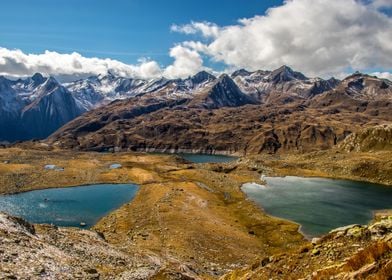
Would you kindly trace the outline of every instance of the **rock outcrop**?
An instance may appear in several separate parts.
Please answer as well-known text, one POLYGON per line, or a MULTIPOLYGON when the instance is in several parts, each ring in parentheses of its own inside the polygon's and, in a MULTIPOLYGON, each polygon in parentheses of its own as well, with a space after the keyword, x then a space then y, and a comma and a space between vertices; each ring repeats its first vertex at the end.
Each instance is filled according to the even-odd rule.
MULTIPOLYGON (((46 225, 32 225, 23 220, 0 213, 0 279, 73 279, 77 278, 86 279, 156 279, 161 264, 159 259, 151 253, 139 252, 127 253, 119 248, 106 242, 102 235, 94 231, 71 228, 62 228, 46 225)), ((220 278, 221 280, 234 279, 323 279, 389 279, 392 275, 392 218, 391 213, 382 213, 369 226, 355 225, 339 228, 320 238, 316 238, 296 251, 271 256, 261 259, 248 268, 238 269, 220 278)), ((184 266, 183 272, 180 267, 174 279, 199 279, 197 275, 184 266)))
POLYGON ((157 267, 150 259, 137 253, 130 255, 109 244, 96 232, 71 228, 59 228, 47 225, 32 225, 22 219, 13 217, 0 212, 0 279, 145 279, 154 274, 157 267))
POLYGON ((384 150, 392 151, 392 124, 386 124, 367 128, 359 131, 348 136, 345 139, 340 145, 340 148, 346 151, 351 152, 368 152, 384 150))
POLYGON ((239 107, 248 104, 257 104, 258 102, 251 97, 243 93, 229 76, 224 74, 210 86, 205 88, 202 92, 196 93, 193 99, 189 102, 188 107, 192 108, 195 107, 210 109, 216 109, 224 107, 239 107))
POLYGON ((392 216, 389 214, 379 216, 374 222, 367 226, 357 225, 348 226, 336 229, 321 238, 314 238, 311 244, 305 246, 297 252, 278 255, 265 258, 254 264, 251 268, 235 271, 221 278, 221 280, 238 279, 238 280, 247 279, 263 280, 266 279, 391 279, 392 275, 392 262, 391 258, 392 250, 392 216))

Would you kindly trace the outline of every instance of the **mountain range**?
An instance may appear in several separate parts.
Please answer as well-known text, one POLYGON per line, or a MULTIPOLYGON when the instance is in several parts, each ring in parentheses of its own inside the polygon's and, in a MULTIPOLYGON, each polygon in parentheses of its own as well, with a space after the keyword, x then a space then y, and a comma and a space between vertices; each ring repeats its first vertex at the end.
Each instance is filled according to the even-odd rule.
POLYGON ((52 77, 45 77, 38 73, 24 80, 20 79, 15 81, 0 77, 0 140, 7 141, 25 140, 35 138, 44 138, 64 124, 82 114, 85 110, 81 107, 77 106, 77 101, 69 91, 52 77))
POLYGON ((334 79, 309 78, 285 65, 275 70, 250 72, 243 69, 236 71, 230 75, 224 74, 218 77, 204 71, 186 79, 169 79, 163 78, 150 80, 123 78, 111 74, 94 76, 68 83, 61 84, 52 77, 43 77, 40 73, 26 79, 12 80, 0 77, 0 140, 9 141, 49 138, 46 142, 71 148, 102 150, 119 149, 171 151, 233 152, 242 153, 274 152, 286 149, 307 150, 311 148, 327 148, 343 138, 359 125, 388 121, 392 100, 392 82, 357 72, 341 81, 334 79))

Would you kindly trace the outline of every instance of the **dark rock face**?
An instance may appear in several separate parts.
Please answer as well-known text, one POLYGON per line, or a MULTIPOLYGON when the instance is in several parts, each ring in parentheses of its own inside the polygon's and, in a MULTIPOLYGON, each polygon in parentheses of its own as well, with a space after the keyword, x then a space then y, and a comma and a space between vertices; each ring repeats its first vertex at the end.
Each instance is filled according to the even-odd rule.
POLYGON ((236 71, 231 74, 232 77, 234 78, 238 76, 244 77, 245 76, 249 76, 249 75, 253 73, 251 72, 250 72, 244 69, 240 69, 236 71))
POLYGON ((356 73, 344 79, 339 85, 337 89, 344 92, 353 98, 357 100, 387 100, 392 101, 392 83, 391 81, 360 73, 356 73))
POLYGON ((328 80, 322 80, 316 81, 310 91, 310 96, 314 96, 322 93, 325 92, 329 91, 333 89, 338 85, 340 81, 333 78, 332 78, 328 80))
POLYGON ((351 90, 356 91, 360 91, 364 89, 364 79, 362 78, 358 78, 360 79, 356 79, 352 81, 348 82, 348 88, 351 90))
POLYGON ((60 127, 66 123, 80 115, 82 112, 77 106, 75 101, 72 96, 64 87, 51 85, 55 87, 47 94, 40 97, 22 111, 21 117, 21 124, 25 132, 25 139, 34 138, 45 138, 60 127), (30 128, 34 128, 34 130, 28 129, 30 128))
POLYGON ((207 91, 202 93, 197 96, 190 102, 189 107, 200 107, 210 109, 215 109, 225 107, 235 107, 242 106, 248 104, 256 104, 257 102, 250 97, 241 92, 241 91, 231 78, 227 75, 222 75, 207 91))
POLYGON ((216 80, 216 77, 205 71, 201 71, 192 77, 190 79, 194 85, 201 84, 207 82, 216 80))
POLYGON ((0 140, 5 141, 27 140, 37 138, 45 138, 61 126, 76 117, 82 114, 83 110, 78 107, 75 100, 69 92, 52 77, 45 78, 38 73, 29 78, 22 80, 13 81, 0 77, 0 140))
POLYGON ((308 78, 302 74, 303 73, 293 71, 290 67, 284 65, 284 66, 281 67, 275 70, 269 75, 269 79, 274 83, 276 84, 277 83, 286 82, 294 80, 305 80, 308 78))
POLYGON ((44 81, 45 83, 45 78, 41 75, 43 74, 37 73, 35 73, 31 78, 34 82, 36 86, 42 84, 44 81))

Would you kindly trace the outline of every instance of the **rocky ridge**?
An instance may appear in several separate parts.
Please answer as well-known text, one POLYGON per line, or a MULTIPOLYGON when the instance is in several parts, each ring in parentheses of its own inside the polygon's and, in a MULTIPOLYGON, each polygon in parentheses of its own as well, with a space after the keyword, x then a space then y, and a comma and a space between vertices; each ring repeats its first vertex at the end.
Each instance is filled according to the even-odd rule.
POLYGON ((385 124, 373 127, 367 128, 352 134, 347 137, 339 146, 342 149, 349 152, 369 152, 383 150, 392 150, 392 124, 385 124))
POLYGON ((0 77, 0 113, 2 117, 0 123, 0 140, 12 141, 44 138, 67 122, 86 112, 119 100, 132 99, 136 106, 139 99, 147 99, 159 102, 180 99, 186 99, 193 100, 190 105, 203 108, 214 109, 225 107, 231 107, 264 102, 270 92, 274 91, 298 97, 311 97, 333 88, 337 85, 319 78, 311 79, 298 72, 293 71, 287 65, 273 71, 259 71, 253 72, 237 71, 231 75, 223 75, 218 78, 206 71, 202 71, 193 76, 183 79, 171 79, 161 78, 149 80, 116 76, 109 72, 105 75, 98 75, 62 84, 57 81, 52 77, 44 77, 38 73, 25 79, 11 80, 0 77))
MULTIPOLYGON (((32 279, 50 278, 75 279, 152 279, 160 266, 159 258, 138 253, 132 254, 126 253, 116 246, 108 244, 101 235, 93 231, 68 228, 61 228, 45 225, 32 225, 23 220, 0 213, 0 233, 1 239, 0 262, 1 266, 0 277, 11 279, 27 278, 32 279)), ((384 213, 368 226, 354 225, 339 228, 320 238, 314 238, 311 243, 305 245, 296 252, 285 253, 264 258, 248 268, 236 270, 219 279, 279 279, 283 276, 299 279, 362 279, 389 279, 392 275, 392 216, 384 213)), ((176 277, 169 279, 199 279, 197 275, 178 272, 176 277)))
POLYGON ((391 81, 357 73, 353 74, 342 81, 331 79, 309 78, 285 65, 273 71, 254 71, 239 70, 230 75, 223 75, 218 78, 204 71, 186 79, 164 79, 146 80, 117 77, 112 74, 95 76, 62 85, 52 78, 46 78, 39 74, 24 80, 11 81, 4 78, 0 78, 0 133, 2 139, 11 141, 21 139, 44 138, 64 124, 48 141, 64 148, 73 148, 101 150, 111 149, 173 151, 187 150, 211 153, 235 153, 239 154, 288 151, 307 151, 332 147, 358 128, 389 122, 392 105, 391 81), (88 112, 77 118, 84 111, 88 112))
MULTIPOLYGON (((147 103, 155 103, 162 99, 141 97, 124 101, 118 101, 87 113, 66 125, 50 136, 46 143, 64 148, 71 148, 85 150, 121 150, 174 152, 179 151, 197 151, 205 153, 257 154, 262 153, 305 152, 328 149, 341 142, 346 136, 363 128, 391 122, 392 94, 380 94, 377 98, 359 94, 354 97, 348 93, 352 88, 349 81, 345 80, 335 89, 307 98, 292 92, 265 91, 262 100, 251 94, 245 95, 226 75, 215 81, 213 86, 207 86, 200 92, 192 97, 183 97, 181 104, 170 106, 163 106, 156 110, 135 116, 124 113, 142 107, 147 103), (84 129, 93 124, 96 129, 84 129)), ((384 80, 362 75, 364 86, 362 92, 371 91, 375 83, 381 86, 384 80)), ((292 79, 293 75, 278 74, 278 81, 292 79)))
POLYGON ((314 238, 310 244, 303 247, 296 253, 282 254, 268 257, 261 260, 249 268, 233 272, 221 278, 221 280, 238 279, 282 279, 282 277, 286 279, 388 279, 392 276, 392 215, 384 213, 380 215, 369 225, 352 225, 335 229, 328 234, 320 238, 314 238))
POLYGON ((45 138, 56 129, 71 120, 82 114, 85 110, 79 107, 69 91, 55 79, 51 77, 45 78, 40 74, 36 74, 29 78, 12 81, 0 76, 0 116, 2 117, 0 121, 0 140, 6 140, 10 141, 21 140, 26 140, 34 138, 45 138))
POLYGON ((159 263, 154 263, 154 258, 137 253, 130 255, 107 243, 101 235, 93 231, 70 228, 62 228, 46 225, 33 225, 20 218, 19 219, 0 212, 0 279, 7 279, 131 279, 145 279, 154 274, 159 263))

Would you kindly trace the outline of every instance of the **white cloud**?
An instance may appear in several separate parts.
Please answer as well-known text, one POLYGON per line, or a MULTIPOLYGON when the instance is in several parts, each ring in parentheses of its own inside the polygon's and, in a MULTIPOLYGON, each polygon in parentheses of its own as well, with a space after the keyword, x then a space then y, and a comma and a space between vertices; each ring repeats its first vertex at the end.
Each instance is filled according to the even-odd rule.
POLYGON ((239 20, 237 24, 221 27, 211 22, 194 22, 184 25, 171 25, 171 31, 202 36, 200 41, 184 41, 170 49, 169 55, 175 60, 170 66, 162 67, 154 60, 142 59, 136 64, 126 64, 116 60, 87 57, 75 52, 66 54, 49 51, 39 54, 27 54, 19 50, 12 50, 0 47, 0 75, 17 77, 31 75, 36 72, 68 79, 78 78, 110 71, 118 75, 129 77, 152 78, 163 76, 170 78, 184 78, 206 68, 203 64, 203 57, 207 56, 213 61, 224 63, 227 69, 245 68, 249 70, 274 69, 286 64, 307 75, 327 77, 332 75, 340 77, 352 69, 367 72, 367 69, 379 69, 382 75, 391 71, 392 59, 392 18, 378 9, 382 7, 392 7, 392 0, 286 0, 283 5, 268 10, 266 14, 239 20))
POLYGON ((177 26, 171 30, 192 34, 201 32, 204 37, 211 37, 208 43, 200 41, 183 42, 182 45, 210 56, 213 60, 226 63, 229 67, 246 68, 251 70, 262 69, 273 69, 286 64, 311 76, 323 76, 336 75, 346 71, 350 68, 362 71, 372 68, 389 69, 392 64, 392 19, 385 14, 377 10, 376 6, 391 4, 390 0, 377 0, 367 5, 362 2, 353 0, 288 0, 281 6, 269 9, 265 15, 240 20, 237 25, 218 27, 212 24, 198 23, 193 22, 184 26, 177 26), (208 31, 209 27, 214 28, 214 32, 208 31))
POLYGON ((197 31, 191 24, 181 25, 173 24, 170 29, 171 29, 172 32, 176 32, 185 34, 189 35, 190 34, 196 34, 197 32, 197 31))
POLYGON ((376 76, 380 78, 387 79, 391 81, 392 81, 392 73, 390 72, 375 72, 370 75, 372 75, 376 76))
POLYGON ((378 8, 387 8, 392 7, 392 1, 390 0, 375 0, 372 2, 373 6, 374 6, 378 8))
POLYGON ((219 34, 219 28, 216 24, 208 22, 196 22, 192 21, 190 24, 180 25, 173 24, 171 27, 171 31, 176 32, 187 34, 195 34, 200 33, 205 37, 217 37, 219 34))
POLYGON ((87 58, 75 52, 68 54, 62 54, 51 51, 46 51, 42 54, 26 54, 19 50, 11 50, 4 48, 0 48, 0 75, 4 75, 13 77, 17 77, 31 75, 37 72, 49 75, 60 77, 64 79, 70 79, 78 77, 84 77, 96 74, 104 74, 110 71, 117 75, 128 77, 153 78, 161 75, 162 71, 157 62, 153 61, 143 60, 137 65, 128 65, 116 60, 95 58, 87 58))
POLYGON ((185 78, 189 76, 194 74, 203 69, 203 61, 200 55, 197 51, 179 45, 174 47, 170 51, 170 56, 175 59, 172 65, 167 67, 164 72, 164 76, 168 78, 185 78))
POLYGON ((80 54, 75 52, 68 54, 63 54, 46 50, 43 54, 26 54, 20 50, 11 50, 0 47, 0 75, 4 75, 10 77, 18 77, 29 76, 37 72, 57 77, 64 81, 74 80, 92 75, 105 74, 109 71, 116 75, 125 77, 142 78, 146 79, 160 77, 164 75, 169 78, 184 78, 194 74, 203 69, 203 60, 198 52, 189 48, 180 45, 173 47, 170 51, 170 55, 174 60, 173 64, 162 69, 157 62, 143 58, 135 65, 126 64, 116 60, 84 57, 80 54))

